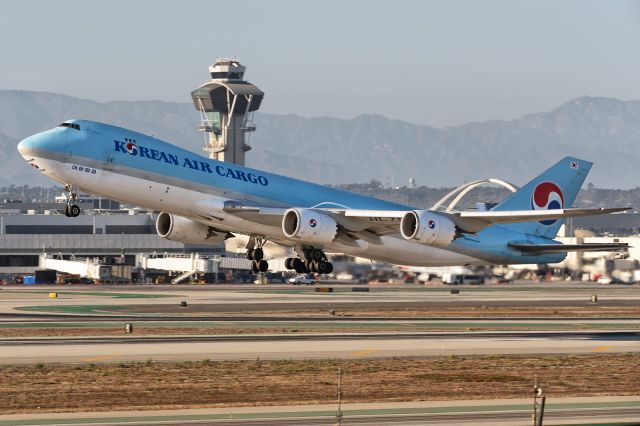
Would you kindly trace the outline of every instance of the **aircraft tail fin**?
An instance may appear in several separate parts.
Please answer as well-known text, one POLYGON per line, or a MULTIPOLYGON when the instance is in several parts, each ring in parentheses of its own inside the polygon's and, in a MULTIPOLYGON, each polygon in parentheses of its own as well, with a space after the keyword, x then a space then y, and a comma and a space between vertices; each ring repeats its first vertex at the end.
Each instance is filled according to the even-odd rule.
MULTIPOLYGON (((492 211, 511 210, 545 210, 570 208, 573 204, 584 181, 592 166, 591 162, 571 157, 565 157, 521 188, 492 209, 492 211)), ((529 222, 506 224, 500 226, 528 234, 542 236, 548 238, 554 238, 565 219, 552 219, 529 222)))

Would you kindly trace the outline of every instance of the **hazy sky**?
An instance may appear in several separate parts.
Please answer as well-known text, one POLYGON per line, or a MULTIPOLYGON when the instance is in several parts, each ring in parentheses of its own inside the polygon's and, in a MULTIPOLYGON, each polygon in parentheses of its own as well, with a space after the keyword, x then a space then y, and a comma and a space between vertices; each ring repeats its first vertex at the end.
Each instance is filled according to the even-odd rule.
POLYGON ((497 118, 510 119, 526 113, 549 110, 574 97, 585 95, 640 99, 640 2, 618 1, 331 1, 129 1, 15 1, 3 1, 0 11, 0 89, 22 89, 48 91, 97 100, 160 100, 190 102, 189 92, 208 79, 207 67, 219 57, 236 55, 248 68, 247 77, 267 93, 261 111, 316 116, 352 117, 362 113, 376 113, 417 123, 445 126, 497 118))

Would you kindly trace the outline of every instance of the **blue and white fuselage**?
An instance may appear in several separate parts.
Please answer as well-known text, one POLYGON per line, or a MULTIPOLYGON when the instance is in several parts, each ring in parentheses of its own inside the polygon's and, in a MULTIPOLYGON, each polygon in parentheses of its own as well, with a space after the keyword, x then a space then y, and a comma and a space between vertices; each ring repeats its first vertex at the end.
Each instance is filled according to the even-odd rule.
MULTIPOLYGON (((453 218, 457 233, 448 243, 428 244, 406 239, 399 232, 382 232, 374 226, 377 220, 388 220, 387 226, 399 227, 400 220, 384 212, 409 212, 414 208, 258 170, 213 160, 152 137, 122 128, 85 120, 70 120, 60 126, 24 139, 18 146, 20 153, 30 164, 49 177, 61 183, 73 186, 85 192, 185 218, 223 232, 255 236, 287 246, 306 245, 320 246, 324 250, 406 265, 425 266, 470 265, 476 264, 551 263, 560 261, 566 256, 564 252, 537 253, 523 252, 508 245, 513 241, 529 244, 558 244, 538 224, 533 228, 516 224, 492 224, 474 232, 465 232, 465 218, 453 218), (337 220, 337 238, 308 244, 302 239, 290 239, 283 231, 281 212, 292 208, 326 213, 337 220), (245 208, 232 209, 228 206, 238 205, 245 208)), ((591 164, 577 159, 569 159, 573 162, 566 171, 580 173, 570 184, 578 187, 560 189, 559 201, 569 206, 577 192, 591 164)), ((510 210, 532 210, 532 194, 525 194, 525 205, 510 210)))

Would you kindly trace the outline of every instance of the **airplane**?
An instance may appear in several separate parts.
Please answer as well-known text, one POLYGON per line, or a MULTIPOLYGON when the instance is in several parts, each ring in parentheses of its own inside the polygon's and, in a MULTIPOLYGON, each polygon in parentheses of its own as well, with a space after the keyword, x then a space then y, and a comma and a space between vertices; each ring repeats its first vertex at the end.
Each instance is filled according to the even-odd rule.
POLYGON ((267 241, 293 248, 298 257, 286 258, 286 267, 300 273, 331 273, 334 268, 325 253, 340 253, 396 264, 418 266, 457 266, 558 263, 563 260, 569 251, 613 251, 626 249, 628 244, 562 244, 554 239, 565 218, 621 212, 629 208, 570 208, 591 167, 591 162, 571 157, 564 158, 488 211, 465 211, 449 212, 416 208, 207 158, 158 139, 128 129, 91 121, 74 119, 20 141, 17 147, 20 153, 31 166, 48 177, 65 185, 68 201, 63 213, 69 217, 76 217, 82 212, 76 202, 79 190, 159 212, 156 222, 157 233, 164 238, 189 244, 218 244, 235 235, 249 236, 245 251, 254 272, 266 272, 269 267, 263 248, 267 241))

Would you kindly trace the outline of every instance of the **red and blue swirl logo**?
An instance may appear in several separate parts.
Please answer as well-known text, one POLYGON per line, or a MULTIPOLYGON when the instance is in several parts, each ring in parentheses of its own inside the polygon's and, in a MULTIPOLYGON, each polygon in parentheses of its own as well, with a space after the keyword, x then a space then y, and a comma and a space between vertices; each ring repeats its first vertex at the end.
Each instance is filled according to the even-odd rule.
POLYGON ((125 147, 126 147, 127 152, 132 155, 137 155, 138 153, 138 148, 136 143, 134 142, 128 142, 125 147))
POLYGON ((436 225, 435 221, 433 220, 429 220, 428 223, 428 228, 432 230, 435 229, 436 225))
MULTIPOLYGON (((533 192, 531 202, 531 206, 533 210, 543 210, 564 209, 564 199, 563 192, 557 184, 548 181, 537 184, 533 192)), ((550 220, 542 220, 540 223, 547 226, 554 224, 558 219, 552 219, 550 220)))
POLYGON ((316 219, 312 218, 309 221, 309 223, 310 227, 315 228, 317 226, 317 222, 316 219))

